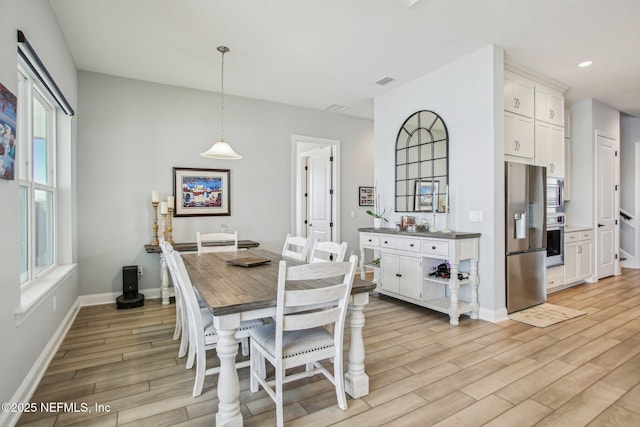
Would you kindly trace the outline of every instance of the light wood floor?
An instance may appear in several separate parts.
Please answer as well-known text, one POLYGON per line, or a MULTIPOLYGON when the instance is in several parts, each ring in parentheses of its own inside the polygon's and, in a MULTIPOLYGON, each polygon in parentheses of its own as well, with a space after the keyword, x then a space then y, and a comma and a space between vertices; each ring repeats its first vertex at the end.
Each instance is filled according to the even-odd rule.
MULTIPOLYGON (((285 386, 285 416, 287 425, 296 426, 428 426, 584 426, 640 426, 640 270, 625 270, 623 275, 551 294, 548 302, 585 311, 587 315, 542 329, 511 321, 495 324, 463 317, 459 327, 449 326, 447 316, 374 294, 365 311, 366 370, 369 375, 371 394, 359 400, 349 399, 348 411, 338 409, 331 384, 319 376, 285 386)), ((214 425, 217 402, 214 377, 206 380, 203 396, 192 398, 193 372, 184 368, 184 359, 177 359, 178 343, 172 340, 175 306, 160 306, 158 301, 146 301, 144 308, 117 311, 113 305, 82 308, 33 397, 32 402, 73 402, 86 404, 92 413, 44 413, 24 414, 19 422, 24 425, 51 426, 78 424, 85 426, 181 425, 185 426, 214 425), (96 412, 94 404, 109 405, 110 412, 96 412)), ((275 408, 263 391, 253 395, 248 389, 247 369, 240 370, 242 412, 247 426, 267 426, 275 424, 275 408)), ((214 355, 208 363, 217 363, 214 355)))

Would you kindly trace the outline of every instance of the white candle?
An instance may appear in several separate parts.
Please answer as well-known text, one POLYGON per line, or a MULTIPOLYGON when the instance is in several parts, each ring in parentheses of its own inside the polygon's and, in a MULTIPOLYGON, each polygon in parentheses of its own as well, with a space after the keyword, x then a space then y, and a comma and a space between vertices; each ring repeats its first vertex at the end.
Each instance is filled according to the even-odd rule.
POLYGON ((168 196, 167 201, 168 207, 169 207, 173 209, 174 207, 174 196, 168 196))
POLYGON ((157 191, 152 191, 152 202, 157 203, 159 200, 159 195, 157 191))
POLYGON ((160 213, 163 214, 167 214, 168 212, 167 202, 164 202, 164 201, 160 203, 160 213))

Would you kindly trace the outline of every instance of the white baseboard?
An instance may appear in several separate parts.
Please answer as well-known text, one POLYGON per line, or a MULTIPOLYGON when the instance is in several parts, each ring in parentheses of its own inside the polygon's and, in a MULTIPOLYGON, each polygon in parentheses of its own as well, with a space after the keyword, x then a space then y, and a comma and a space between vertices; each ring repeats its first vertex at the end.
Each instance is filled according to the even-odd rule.
MULTIPOLYGON (((78 297, 80 303, 80 307, 98 305, 114 303, 118 296, 123 294, 120 292, 110 292, 112 293, 107 293, 87 295, 82 295, 78 297)), ((145 296, 145 299, 156 299, 161 298, 160 288, 151 288, 147 289, 142 289, 138 291, 145 296)))
POLYGON ((502 308, 495 310, 480 307, 479 312, 479 319, 487 321, 494 323, 496 323, 508 320, 508 314, 506 308, 502 308))
MULTIPOLYGON (((72 324, 80 308, 79 297, 72 306, 63 320, 29 371, 9 402, 29 402, 44 375, 49 364, 54 356, 72 324)), ((14 426, 18 421, 22 412, 6 412, 2 411, 0 414, 0 426, 14 426)))

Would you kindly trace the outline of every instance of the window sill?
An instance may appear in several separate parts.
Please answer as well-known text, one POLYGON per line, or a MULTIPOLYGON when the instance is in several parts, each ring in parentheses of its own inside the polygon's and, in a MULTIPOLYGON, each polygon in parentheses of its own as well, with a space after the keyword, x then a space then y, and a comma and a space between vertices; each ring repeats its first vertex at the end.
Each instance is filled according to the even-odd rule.
POLYGON ((77 269, 77 263, 58 266, 44 276, 36 280, 23 290, 22 289, 20 305, 15 311, 15 318, 17 327, 28 318, 57 287, 70 275, 77 269))

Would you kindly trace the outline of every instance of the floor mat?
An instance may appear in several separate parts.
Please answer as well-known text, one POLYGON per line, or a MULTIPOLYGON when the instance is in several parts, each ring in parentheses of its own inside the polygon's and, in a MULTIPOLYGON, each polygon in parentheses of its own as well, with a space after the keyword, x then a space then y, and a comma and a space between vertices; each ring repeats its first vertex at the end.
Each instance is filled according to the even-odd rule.
POLYGON ((541 328, 548 326, 573 318, 587 314, 586 312, 546 303, 544 303, 521 311, 509 314, 510 319, 541 328))

